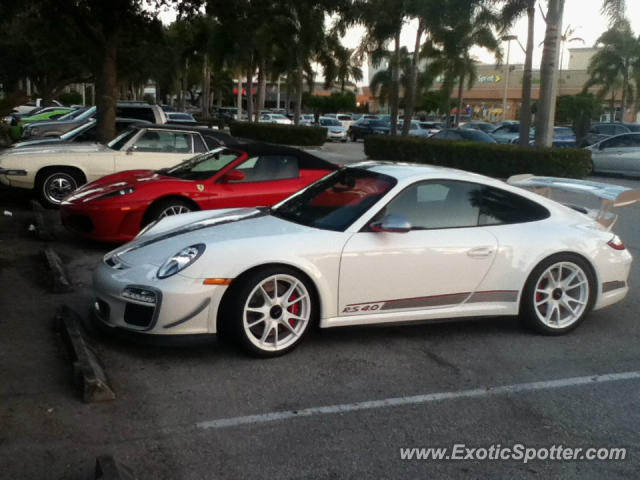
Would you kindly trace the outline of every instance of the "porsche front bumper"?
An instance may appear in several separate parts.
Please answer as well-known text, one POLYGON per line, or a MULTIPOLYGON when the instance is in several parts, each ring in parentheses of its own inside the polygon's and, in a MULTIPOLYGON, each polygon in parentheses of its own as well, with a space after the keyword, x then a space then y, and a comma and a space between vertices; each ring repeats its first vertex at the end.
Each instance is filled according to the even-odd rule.
POLYGON ((202 279, 191 279, 178 274, 165 279, 156 278, 157 266, 147 265, 131 267, 111 266, 101 262, 93 274, 94 293, 93 314, 104 326, 153 335, 188 335, 216 333, 216 318, 219 304, 227 287, 220 285, 204 285, 202 279))

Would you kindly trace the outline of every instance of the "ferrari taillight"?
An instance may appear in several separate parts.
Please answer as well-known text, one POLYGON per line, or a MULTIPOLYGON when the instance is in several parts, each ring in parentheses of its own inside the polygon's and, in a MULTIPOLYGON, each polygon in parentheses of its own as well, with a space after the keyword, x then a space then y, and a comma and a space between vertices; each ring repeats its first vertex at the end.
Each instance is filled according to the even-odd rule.
POLYGON ((624 250, 627 248, 626 247, 623 241, 616 235, 607 243, 611 248, 612 248, 616 250, 624 250))

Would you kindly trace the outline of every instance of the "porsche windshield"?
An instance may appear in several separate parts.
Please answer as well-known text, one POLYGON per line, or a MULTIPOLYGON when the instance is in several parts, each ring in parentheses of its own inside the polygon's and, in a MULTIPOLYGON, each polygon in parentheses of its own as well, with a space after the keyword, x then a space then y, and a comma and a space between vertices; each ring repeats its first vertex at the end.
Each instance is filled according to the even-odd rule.
POLYGON ((162 170, 157 173, 188 180, 203 180, 211 177, 241 156, 241 153, 223 148, 219 148, 209 152, 190 158, 171 168, 162 170))
POLYGON ((316 228, 339 231, 343 231, 348 227, 388 192, 398 182, 392 177, 359 168, 345 168, 327 176, 286 200, 271 210, 272 215, 297 223, 316 228))

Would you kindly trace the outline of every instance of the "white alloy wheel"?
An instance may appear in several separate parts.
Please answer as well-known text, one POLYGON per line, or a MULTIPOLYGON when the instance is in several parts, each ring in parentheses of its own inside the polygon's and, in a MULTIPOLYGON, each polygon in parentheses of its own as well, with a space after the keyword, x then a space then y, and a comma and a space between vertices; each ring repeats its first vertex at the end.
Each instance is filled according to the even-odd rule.
POLYGON ((171 205, 161 211, 161 212, 157 219, 161 219, 170 216, 188 213, 192 210, 185 205, 179 204, 171 205))
POLYGON ((312 312, 312 306, 310 294, 304 282, 292 275, 286 274, 274 274, 260 280, 249 293, 244 304, 242 315, 243 330, 247 340, 259 351, 272 353, 281 352, 291 348, 299 342, 309 326, 312 312))
POLYGON ((566 329, 582 318, 589 304, 590 284, 588 277, 582 267, 572 262, 562 261, 553 264, 544 270, 537 280, 535 286, 534 294, 532 299, 535 313, 538 319, 542 324, 551 329, 566 329))

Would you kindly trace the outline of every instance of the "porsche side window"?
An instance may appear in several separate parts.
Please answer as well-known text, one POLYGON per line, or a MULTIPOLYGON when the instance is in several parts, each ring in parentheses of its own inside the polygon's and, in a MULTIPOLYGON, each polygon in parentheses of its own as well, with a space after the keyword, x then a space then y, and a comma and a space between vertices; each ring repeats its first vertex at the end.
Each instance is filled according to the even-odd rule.
POLYGON ((393 214, 398 214, 407 218, 415 230, 447 228, 474 227, 478 225, 479 208, 477 202, 481 186, 465 182, 445 181, 438 181, 420 182, 409 187, 402 192, 389 203, 384 211, 384 215, 393 214))
POLYGON ((483 187, 479 196, 479 206, 480 210, 479 225, 492 225, 522 223, 541 220, 550 216, 550 212, 542 206, 532 201, 513 193, 490 187, 483 187))
POLYGON ((236 168, 240 170, 245 174, 245 178, 237 183, 257 182, 290 179, 299 177, 299 169, 298 158, 287 155, 262 155, 262 156, 250 158, 236 168))

